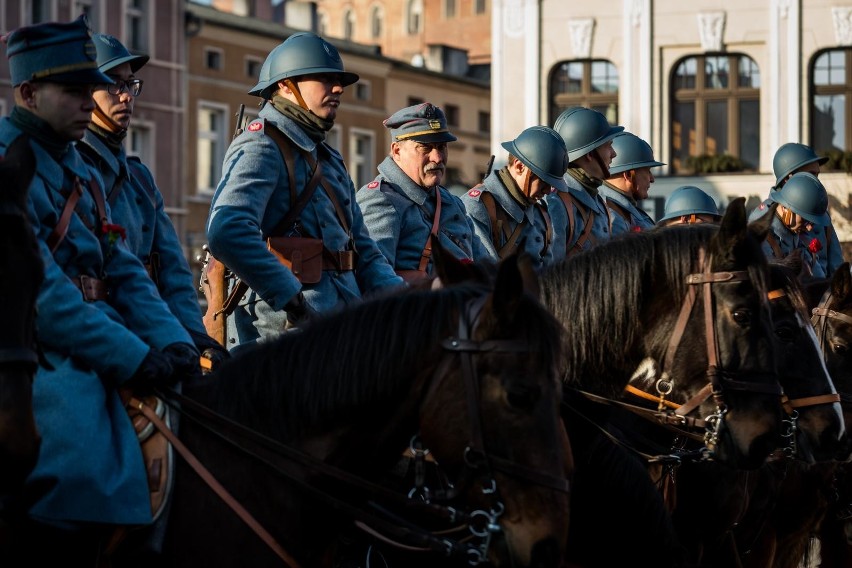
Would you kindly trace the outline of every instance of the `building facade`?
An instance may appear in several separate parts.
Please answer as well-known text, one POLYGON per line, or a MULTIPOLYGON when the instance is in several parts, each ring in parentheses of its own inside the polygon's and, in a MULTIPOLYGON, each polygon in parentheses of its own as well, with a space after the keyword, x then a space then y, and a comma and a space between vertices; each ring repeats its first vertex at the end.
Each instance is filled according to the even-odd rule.
MULTIPOLYGON (((492 30, 492 145, 531 124, 551 124, 562 109, 576 105, 592 106, 651 143, 659 160, 668 163, 656 173, 663 174, 651 188, 652 203, 646 204, 652 214, 659 213, 665 195, 678 186, 691 182, 711 192, 723 204, 736 195, 749 196, 752 204, 766 196, 772 183, 772 158, 777 147, 791 141, 812 145, 820 153, 840 158, 851 149, 852 127, 852 6, 825 0, 698 0, 688 3, 671 0, 629 0, 592 4, 567 3, 560 0, 494 0, 492 30)), ((832 215, 843 240, 851 240, 852 182, 846 173, 829 173, 821 176, 831 195, 832 215)))
MULTIPOLYGON (((179 232, 183 231, 187 211, 183 200, 184 140, 183 119, 185 99, 184 87, 184 13, 183 0, 0 0, 0 28, 5 34, 21 26, 50 21, 70 21, 85 13, 94 32, 108 33, 119 38, 132 52, 150 54, 150 61, 136 76, 144 80, 143 92, 135 103, 133 122, 126 141, 128 153, 139 156, 151 169, 164 196, 168 211, 179 232)), ((0 60, 0 114, 7 115, 14 103, 14 94, 9 77, 8 60, 3 56, 0 60)))

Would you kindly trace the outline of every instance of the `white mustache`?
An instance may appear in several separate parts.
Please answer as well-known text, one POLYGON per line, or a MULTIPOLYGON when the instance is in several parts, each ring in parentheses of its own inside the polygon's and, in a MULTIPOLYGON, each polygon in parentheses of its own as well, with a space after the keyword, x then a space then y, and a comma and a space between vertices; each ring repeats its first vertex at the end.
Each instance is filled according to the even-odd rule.
POLYGON ((437 170, 444 171, 444 166, 438 165, 434 166, 428 166, 425 168, 425 172, 428 172, 437 170))

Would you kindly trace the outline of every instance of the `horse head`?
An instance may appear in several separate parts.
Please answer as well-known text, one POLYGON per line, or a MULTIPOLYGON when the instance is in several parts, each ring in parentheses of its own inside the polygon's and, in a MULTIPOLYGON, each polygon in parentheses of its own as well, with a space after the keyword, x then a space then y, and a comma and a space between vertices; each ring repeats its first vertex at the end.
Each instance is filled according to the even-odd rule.
MULTIPOLYGON (((814 307, 812 320, 828 371, 833 380, 841 399, 841 405, 846 424, 852 422, 852 276, 849 263, 845 262, 835 272, 827 289, 818 283, 807 288, 812 291, 825 292, 820 299, 812 299, 811 303, 814 307)), ((835 457, 842 461, 847 460, 852 452, 852 441, 847 431, 842 448, 835 457)))
POLYGON ((0 464, 0 493, 11 491, 23 482, 35 463, 40 443, 32 410, 32 379, 38 362, 35 347, 35 307, 38 293, 44 277, 44 269, 37 241, 28 219, 27 192, 35 170, 35 158, 27 137, 19 137, 9 148, 0 162, 0 218, 0 299, 4 314, 4 325, 0 327, 0 464))
POLYGON ((557 566, 562 558, 568 527, 567 477, 570 473, 570 448, 558 414, 561 395, 560 375, 564 365, 559 344, 561 325, 537 302, 537 277, 529 262, 511 257, 500 264, 492 292, 486 298, 468 306, 467 314, 462 314, 458 336, 449 340, 450 350, 446 357, 454 369, 442 378, 436 378, 421 406, 421 437, 441 466, 458 479, 458 488, 486 522, 502 527, 503 536, 486 554, 494 566, 557 566))

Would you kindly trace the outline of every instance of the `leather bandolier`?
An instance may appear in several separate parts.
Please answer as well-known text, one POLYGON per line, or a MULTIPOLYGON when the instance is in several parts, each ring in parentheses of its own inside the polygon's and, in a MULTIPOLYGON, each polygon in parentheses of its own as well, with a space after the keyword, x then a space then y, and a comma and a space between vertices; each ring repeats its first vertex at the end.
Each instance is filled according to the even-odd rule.
POLYGON ((575 222, 574 212, 575 208, 580 211, 581 219, 584 222, 583 231, 575 243, 572 248, 566 250, 566 256, 571 256, 582 251, 585 243, 591 239, 594 245, 594 239, 591 234, 595 217, 595 212, 579 203, 576 200, 569 192, 561 191, 557 193, 566 209, 569 221, 567 235, 572 236, 574 232, 575 222))
POLYGON ((432 256, 432 237, 438 238, 438 233, 440 226, 440 220, 442 205, 439 185, 434 188, 436 203, 432 226, 421 253, 421 257, 417 269, 409 270, 395 270, 396 274, 403 278, 409 284, 415 283, 429 278, 428 270, 428 266, 432 256))
MULTIPOLYGON (((486 209, 490 221, 491 231, 491 241, 501 261, 515 252, 517 243, 528 220, 525 216, 510 233, 510 219, 503 207, 497 207, 496 201, 490 192, 482 191, 480 199, 486 209)), ((552 225, 550 217, 545 207, 536 202, 534 206, 540 211, 544 219, 546 227, 545 244, 540 254, 543 258, 548 250, 552 241, 552 225)), ((481 184, 474 188, 480 188, 481 184)))

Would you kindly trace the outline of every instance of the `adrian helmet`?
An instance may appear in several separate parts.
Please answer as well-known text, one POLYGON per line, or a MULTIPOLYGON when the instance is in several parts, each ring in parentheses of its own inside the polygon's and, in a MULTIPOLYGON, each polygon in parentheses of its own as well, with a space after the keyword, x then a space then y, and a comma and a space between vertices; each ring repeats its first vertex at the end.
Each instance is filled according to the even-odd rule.
POLYGON ((805 172, 799 172, 792 175, 780 189, 770 191, 769 198, 811 222, 823 226, 830 224, 830 218, 827 212, 828 206, 828 197, 825 188, 815 175, 805 172))
POLYGON ((657 221, 659 223, 684 216, 697 215, 709 215, 720 220, 721 216, 716 203, 712 197, 698 187, 689 186, 682 186, 674 190, 667 199, 665 204, 663 217, 657 221))
POLYGON ((617 154, 609 166, 610 177, 611 176, 635 169, 661 166, 665 164, 654 159, 653 151, 649 144, 634 134, 626 132, 623 132, 616 135, 612 140, 613 144, 613 148, 617 154))
POLYGON ((776 178, 776 187, 782 185, 787 176, 801 168, 811 163, 817 162, 821 165, 828 161, 828 157, 821 157, 817 156, 813 149, 806 145, 798 143, 788 143, 781 146, 776 152, 773 159, 773 172, 776 178))
POLYGON ((110 70, 124 63, 129 63, 132 73, 136 72, 147 63, 149 59, 149 55, 133 55, 116 37, 106 34, 96 33, 92 35, 92 40, 95 46, 97 57, 97 63, 99 70, 105 73, 110 70))
POLYGON ((563 139, 568 153, 568 162, 573 162, 609 141, 625 129, 621 126, 611 126, 603 114, 595 110, 583 107, 573 107, 562 112, 556 120, 553 127, 563 139))
POLYGON ((501 143, 502 147, 526 166, 540 179, 554 187, 564 187, 565 183, 562 177, 568 166, 567 152, 564 141, 560 135, 553 129, 543 126, 534 126, 524 130, 513 140, 501 143))

